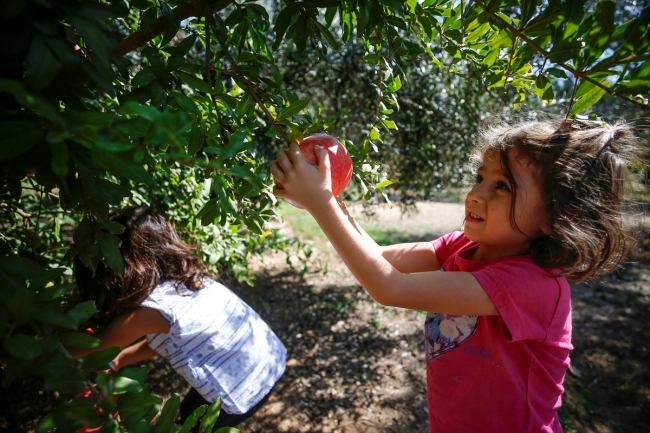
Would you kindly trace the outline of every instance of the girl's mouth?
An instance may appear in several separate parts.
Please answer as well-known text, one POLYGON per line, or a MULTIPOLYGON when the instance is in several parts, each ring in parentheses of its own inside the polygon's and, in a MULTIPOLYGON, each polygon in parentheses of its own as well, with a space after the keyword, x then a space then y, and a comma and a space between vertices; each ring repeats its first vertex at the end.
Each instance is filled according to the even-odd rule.
POLYGON ((474 212, 469 212, 466 218, 466 220, 468 220, 474 222, 480 222, 484 221, 484 219, 478 215, 473 213, 474 212))

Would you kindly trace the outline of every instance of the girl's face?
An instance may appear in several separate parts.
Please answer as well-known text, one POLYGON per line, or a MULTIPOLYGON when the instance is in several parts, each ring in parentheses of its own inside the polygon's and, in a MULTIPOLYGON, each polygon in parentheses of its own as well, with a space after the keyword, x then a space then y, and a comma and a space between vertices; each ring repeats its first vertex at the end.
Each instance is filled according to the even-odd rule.
POLYGON ((513 197, 512 186, 505 173, 501 163, 500 151, 491 151, 485 154, 481 166, 478 170, 474 186, 467 196, 465 202, 466 221, 464 231, 468 239, 481 243, 469 258, 476 260, 485 260, 524 254, 528 251, 532 240, 542 234, 548 232, 548 215, 542 199, 542 193, 535 167, 526 158, 517 158, 517 149, 513 147, 508 156, 510 168, 517 185, 517 195, 514 212, 515 222, 519 230, 513 227, 510 220, 513 197))

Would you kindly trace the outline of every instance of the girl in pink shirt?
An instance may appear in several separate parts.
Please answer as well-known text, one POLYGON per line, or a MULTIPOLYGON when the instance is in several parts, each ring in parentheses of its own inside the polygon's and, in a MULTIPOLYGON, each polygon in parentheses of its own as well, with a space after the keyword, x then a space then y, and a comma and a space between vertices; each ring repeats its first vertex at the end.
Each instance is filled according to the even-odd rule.
POLYGON ((277 185, 273 193, 297 203, 312 214, 354 275, 376 301, 385 305, 429 311, 425 324, 429 421, 431 432, 562 432, 556 408, 561 405, 562 384, 572 348, 570 289, 567 280, 582 281, 614 270, 626 257, 635 240, 624 225, 624 193, 628 165, 636 149, 636 139, 630 126, 564 119, 552 122, 527 122, 484 129, 473 158, 476 167, 474 184, 465 200, 465 231, 451 233, 431 242, 421 242, 380 247, 358 226, 341 201, 332 195, 328 152, 317 148, 318 166, 308 165, 296 144, 281 152, 270 168, 277 185))

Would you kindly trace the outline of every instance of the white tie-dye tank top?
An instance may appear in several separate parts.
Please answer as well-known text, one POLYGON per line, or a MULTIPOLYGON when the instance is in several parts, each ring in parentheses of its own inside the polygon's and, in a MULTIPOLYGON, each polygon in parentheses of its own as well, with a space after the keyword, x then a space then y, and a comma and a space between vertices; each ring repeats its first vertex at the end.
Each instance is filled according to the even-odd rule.
POLYGON ((255 311, 224 285, 205 279, 203 289, 194 292, 181 285, 178 293, 175 287, 176 281, 168 280, 159 285, 140 306, 159 310, 170 323, 170 331, 166 334, 159 333, 146 335, 150 347, 168 360, 175 371, 185 378, 207 401, 214 402, 220 395, 223 409, 230 414, 244 414, 257 404, 271 389, 285 371, 286 349, 279 339, 255 311))

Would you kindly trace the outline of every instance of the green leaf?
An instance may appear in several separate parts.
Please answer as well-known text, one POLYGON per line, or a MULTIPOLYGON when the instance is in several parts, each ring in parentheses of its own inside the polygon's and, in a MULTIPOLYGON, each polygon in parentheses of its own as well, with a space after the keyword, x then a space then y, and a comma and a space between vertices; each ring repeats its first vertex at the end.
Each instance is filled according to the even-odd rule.
POLYGON ((94 352, 81 359, 80 362, 85 369, 92 371, 96 371, 109 369, 110 367, 109 363, 111 363, 117 356, 121 352, 121 348, 117 347, 111 347, 100 351, 94 352))
POLYGON ((0 160, 13 158, 26 152, 34 146, 43 138, 44 132, 38 125, 32 122, 15 120, 11 121, 0 121, 0 160))
POLYGON ((180 28, 180 20, 176 16, 173 10, 165 3, 161 3, 162 15, 165 27, 165 31, 161 42, 161 46, 166 45, 177 33, 180 28))
POLYGON ((212 428, 216 422, 220 412, 221 408, 222 401, 219 396, 216 401, 212 404, 208 408, 207 412, 202 419, 199 431, 200 433, 209 432, 212 428))
POLYGON ((91 426, 99 426, 105 421, 97 412, 95 407, 96 403, 93 397, 82 397, 76 398, 66 404, 66 415, 74 418, 78 422, 91 426))
POLYGON ((149 62, 154 73, 158 79, 160 85, 167 87, 169 80, 169 72, 166 65, 160 57, 162 53, 156 51, 150 47, 146 46, 142 51, 145 56, 149 62))
POLYGON ((606 0, 598 3, 596 12, 593 16, 593 21, 589 32, 584 39, 585 45, 584 49, 589 52, 591 63, 596 62, 601 56, 607 47, 614 32, 615 26, 614 21, 616 13, 616 5, 614 1, 606 0))
POLYGON ((61 176, 65 176, 68 172, 68 161, 69 157, 68 148, 66 144, 62 142, 55 142, 49 144, 50 150, 52 154, 51 165, 52 171, 57 175, 61 176))
POLYGON ((396 12, 401 15, 403 14, 403 4, 404 4, 402 0, 380 0, 381 4, 388 7, 392 9, 396 12))
POLYGON ((114 380, 115 394, 122 394, 128 392, 138 392, 142 390, 142 384, 139 382, 130 378, 113 375, 114 380))
POLYGON ((381 182, 375 186, 376 190, 378 191, 388 186, 398 183, 398 181, 396 180, 386 180, 381 182))
MULTIPOLYGON (((584 81, 577 90, 576 95, 577 97, 580 92, 580 96, 571 108, 571 114, 577 114, 582 113, 588 109, 601 99, 604 94, 607 91, 587 81, 584 81)), ((606 87, 610 87, 611 83, 606 80, 600 83, 606 87)))
POLYGON ((319 29, 321 33, 325 38, 330 46, 336 50, 340 48, 338 43, 330 31, 316 20, 312 20, 313 24, 319 29))
POLYGON ((569 78, 569 75, 568 75, 566 70, 559 68, 551 67, 553 68, 549 68, 544 71, 558 78, 569 78))
POLYGON ((92 151, 93 159, 110 172, 118 176, 120 176, 154 187, 156 183, 148 172, 140 165, 133 162, 130 152, 108 152, 95 146, 92 151))
POLYGON ((152 31, 154 27, 158 16, 158 9, 156 6, 152 6, 143 12, 142 12, 140 17, 139 30, 143 32, 147 32, 152 31))
POLYGON ((255 102, 249 93, 245 93, 242 97, 235 108, 235 113, 238 118, 242 117, 248 112, 255 102))
POLYGON ((76 283, 63 283, 56 285, 40 289, 37 295, 36 299, 39 301, 47 301, 55 299, 60 297, 74 289, 76 287, 76 283))
POLYGON ((221 10, 225 8, 229 5, 232 4, 233 0, 217 0, 213 5, 212 7, 213 13, 221 10))
POLYGON ((96 60, 101 62, 104 66, 110 64, 112 57, 116 55, 116 42, 103 31, 104 27, 99 24, 96 20, 90 20, 83 17, 71 15, 66 17, 66 21, 70 23, 79 33, 88 47, 99 56, 96 60))
POLYGON ((153 107, 146 105, 140 104, 134 101, 128 101, 121 106, 118 110, 118 113, 124 115, 136 115, 148 120, 152 121, 160 117, 161 114, 160 111, 153 107))
POLYGON ((309 103, 310 99, 308 98, 306 99, 301 99, 293 103, 288 107, 281 112, 276 118, 276 120, 281 120, 286 119, 298 113, 306 107, 309 103))
POLYGON ((51 51, 43 36, 36 34, 32 40, 29 49, 25 74, 29 87, 36 90, 41 90, 49 86, 58 75, 62 67, 59 61, 51 51))
POLYGON ((198 422, 199 418, 205 413, 208 407, 207 405, 202 405, 193 411, 193 412, 185 421, 179 433, 189 433, 194 425, 198 422))
POLYGON ((467 43, 471 43, 475 42, 480 39, 489 32, 491 28, 490 24, 486 22, 481 25, 476 29, 466 36, 465 41, 467 43))
POLYGON ((34 359, 41 355, 41 347, 38 341, 33 336, 21 335, 15 335, 4 340, 3 345, 4 349, 11 355, 16 358, 25 359, 34 359))
POLYGON ((81 302, 75 305, 72 309, 68 311, 67 315, 78 325, 90 318, 94 314, 98 311, 95 306, 95 300, 81 302))
POLYGON ((116 376, 125 377, 135 380, 139 382, 144 383, 146 380, 147 375, 149 371, 149 367, 146 365, 138 367, 130 367, 122 369, 119 372, 115 373, 116 376))
POLYGON ((154 433, 166 433, 174 426, 174 422, 178 408, 180 404, 180 398, 178 394, 174 393, 165 404, 163 408, 159 419, 154 430, 154 433))
POLYGON ((188 73, 180 71, 176 71, 175 73, 181 80, 187 84, 192 88, 201 92, 207 93, 209 94, 216 93, 214 89, 213 89, 202 79, 188 73))
POLYGON ((231 158, 238 153, 252 148, 256 147, 255 143, 251 141, 245 141, 248 134, 244 131, 241 131, 237 133, 230 136, 229 143, 223 150, 219 156, 217 161, 223 162, 231 158))
POLYGON ((281 43, 287 30, 291 23, 292 17, 294 15, 297 13, 297 7, 291 2, 288 6, 281 10, 276 19, 274 27, 275 36, 275 40, 272 49, 277 50, 281 43))
POLYGON ((62 342, 67 346, 75 347, 80 348, 86 348, 86 349, 98 347, 101 343, 100 340, 86 333, 82 332, 68 332, 59 334, 62 342))
POLYGON ((51 101, 38 94, 33 94, 26 92, 25 87, 21 82, 4 78, 0 78, 0 92, 12 94, 16 102, 40 115, 54 123, 61 124, 63 123, 59 110, 52 105, 51 101))
POLYGON ((40 304, 35 307, 34 318, 41 322, 61 327, 65 329, 76 330, 78 325, 74 320, 60 310, 60 306, 55 307, 48 305, 40 304))
POLYGON ((402 86, 402 84, 399 76, 395 76, 392 81, 388 84, 387 89, 390 93, 393 93, 398 91, 402 86))
POLYGON ((169 94, 176 100, 176 101, 181 108, 182 109, 195 116, 197 115, 197 108, 191 98, 186 95, 178 91, 174 91, 169 94))
POLYGON ((204 144, 205 138, 205 133, 199 122, 196 122, 191 131, 190 138, 188 146, 188 155, 194 155, 201 150, 204 144))
POLYGON ((553 100, 554 94, 552 84, 548 78, 543 75, 539 75, 535 81, 535 87, 533 90, 539 97, 545 101, 549 102, 553 100))
MULTIPOLYGON (((135 393, 127 393, 121 395, 118 401, 117 410, 120 415, 120 419, 126 425, 128 432, 132 431, 128 424, 134 423, 143 418, 151 408, 155 408, 162 403, 162 399, 143 390, 143 391, 135 393)), ((152 431, 154 427, 149 424, 152 431)))
POLYGON ((102 253, 104 263, 115 271, 118 275, 122 275, 124 270, 124 263, 119 248, 121 244, 121 239, 114 235, 100 230, 98 238, 99 245, 102 253))
POLYGON ((396 124, 394 121, 386 119, 382 119, 381 122, 386 128, 390 129, 394 129, 394 130, 398 129, 396 124))
POLYGON ((197 214, 196 218, 200 220, 202 225, 205 226, 212 224, 219 215, 220 208, 218 199, 212 199, 205 203, 205 204, 197 214))
POLYGON ((566 61, 570 60, 576 57, 580 51, 582 47, 582 41, 558 41, 557 45, 554 45, 550 52, 549 56, 550 60, 556 63, 562 63, 566 61))
POLYGON ((176 56, 183 56, 188 53, 195 44, 197 40, 197 34, 193 33, 186 37, 174 48, 173 55, 176 56))
POLYGON ((156 78, 156 74, 154 72, 152 67, 148 66, 149 67, 144 67, 135 75, 131 81, 131 84, 136 87, 140 86, 144 86, 148 84, 156 78))

